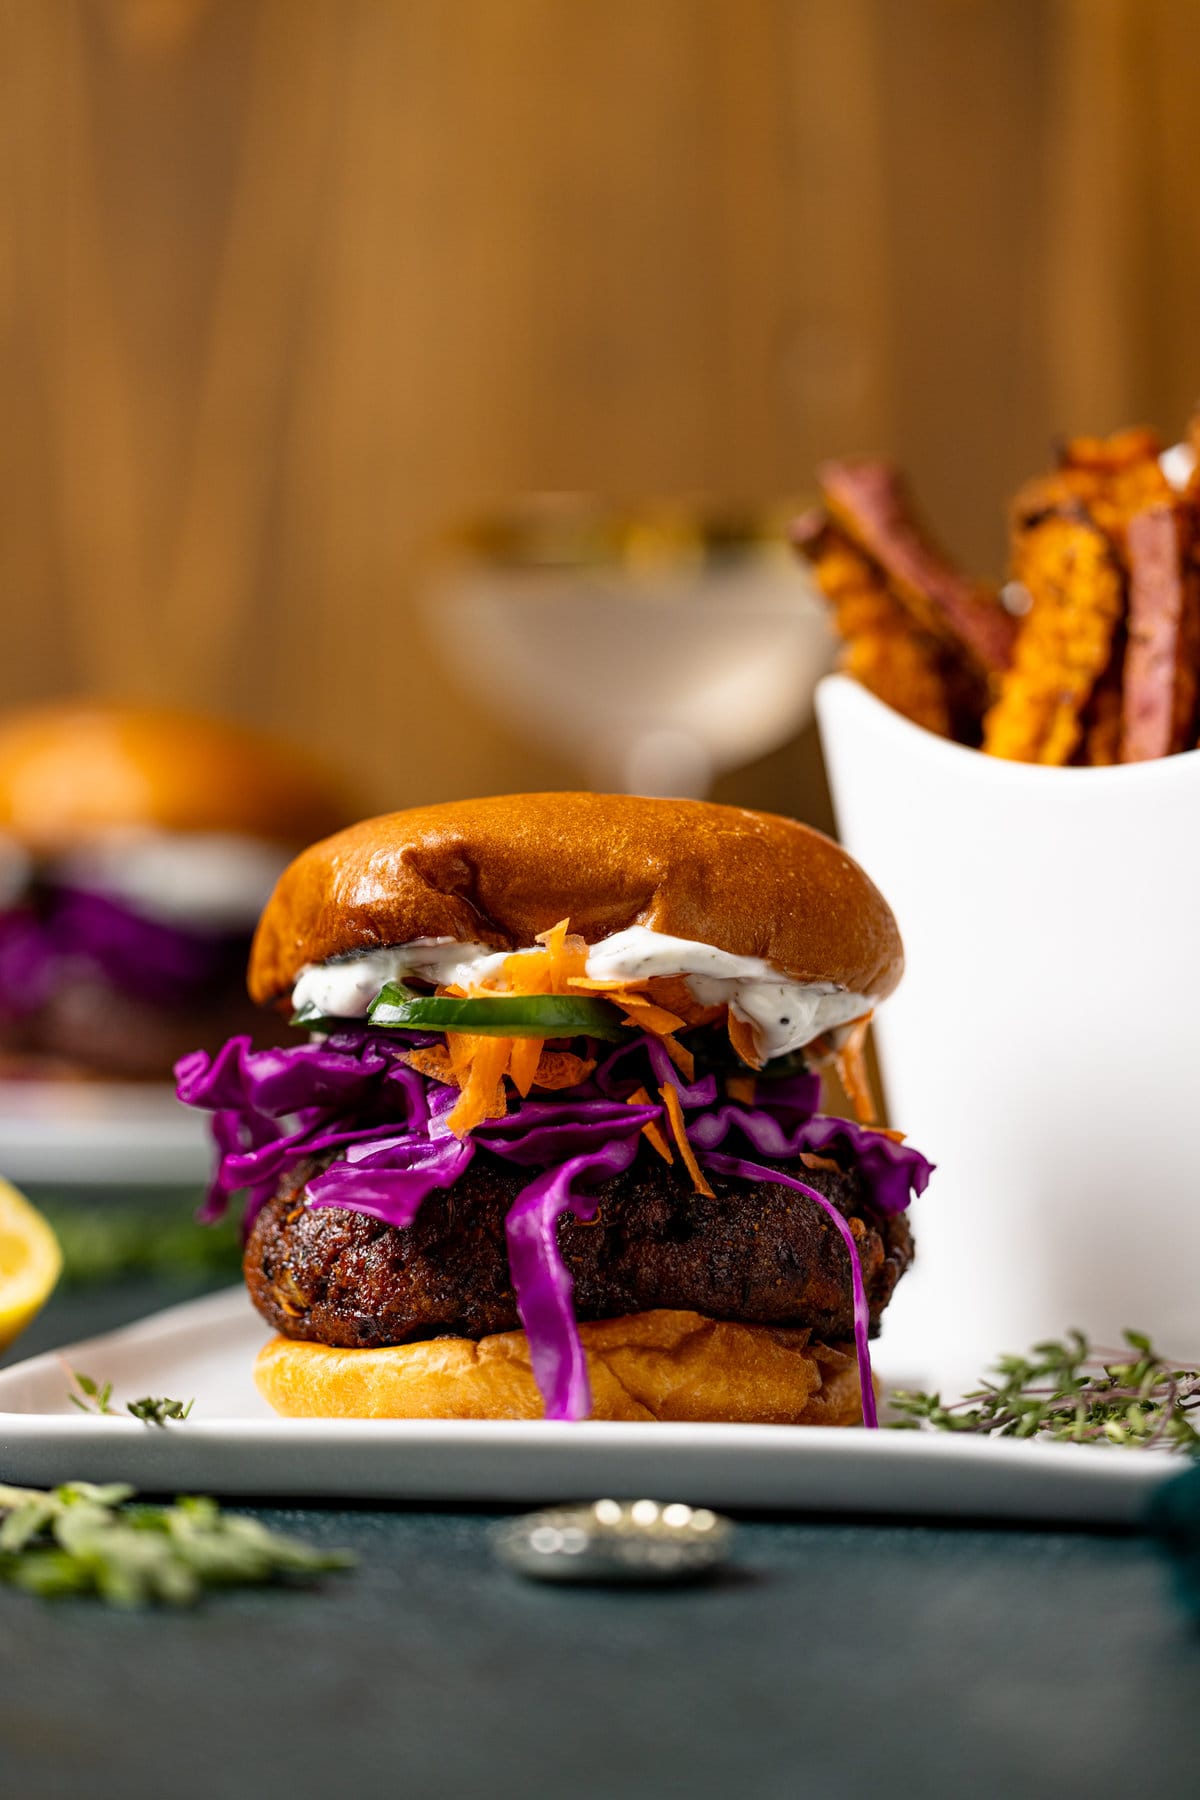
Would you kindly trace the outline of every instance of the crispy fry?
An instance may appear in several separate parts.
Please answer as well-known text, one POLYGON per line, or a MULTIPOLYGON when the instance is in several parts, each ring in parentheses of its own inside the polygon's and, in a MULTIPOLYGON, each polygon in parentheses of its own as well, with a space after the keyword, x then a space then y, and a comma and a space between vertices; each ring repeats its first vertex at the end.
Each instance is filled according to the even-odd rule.
POLYGON ((841 666, 892 706, 930 729, 1009 760, 1098 766, 1157 757, 1189 747, 1200 730, 1200 408, 1186 427, 1185 449, 1165 459, 1159 434, 1145 426, 1064 440, 1054 468, 1022 486, 1011 507, 1011 580, 1002 595, 967 578, 951 565, 915 516, 906 487, 891 463, 879 458, 829 462, 817 472, 825 506, 796 523, 794 541, 812 565, 846 645, 841 666), (1001 604, 1023 590, 1029 602, 1027 611, 1001 604))
MULTIPOLYGON (((1178 721, 1174 697, 1156 706, 1146 687, 1162 691, 1167 679, 1162 666, 1152 678, 1146 667, 1150 626, 1138 629, 1146 641, 1136 655, 1125 647, 1125 610, 1135 582, 1152 582, 1158 598, 1141 600, 1142 617, 1158 619, 1172 642, 1187 620, 1181 589, 1174 604, 1164 598, 1161 535, 1169 530, 1176 500, 1159 464, 1160 442, 1155 434, 1141 426, 1103 438, 1076 438, 1063 445, 1057 469, 1024 485, 1012 505, 1014 574, 1030 592, 1033 605, 1019 636, 1013 672, 985 724, 984 747, 991 753, 1021 760, 1101 764, 1130 759, 1126 749, 1139 741, 1128 725, 1130 700, 1157 714, 1158 724, 1142 742, 1161 742, 1164 710, 1178 733, 1189 704, 1194 715, 1196 690, 1178 695, 1178 721), (1132 523, 1162 511, 1167 522, 1153 527, 1132 523), (1140 552, 1129 541, 1133 528, 1140 534, 1140 552), (1134 562, 1140 558, 1143 573, 1135 577, 1134 562), (1138 676, 1131 691, 1130 669, 1138 676)), ((1154 634, 1158 662, 1171 657, 1160 632, 1154 634)))
POLYGON ((1122 723, 1124 665, 1127 643, 1126 627, 1122 619, 1116 627, 1108 666, 1097 682, 1081 718, 1081 737, 1071 761, 1080 766, 1111 766, 1119 763, 1122 723))
POLYGON ((1109 536, 1121 555, 1125 555, 1128 520, 1155 504, 1170 505, 1175 495, 1158 461, 1158 439, 1143 427, 1102 439, 1076 439, 1063 446, 1059 467, 1030 481, 1019 490, 1011 510, 1014 534, 1052 512, 1085 510, 1095 524, 1109 536))
POLYGON ((1197 701, 1197 658, 1200 652, 1200 585, 1183 508, 1174 504, 1156 505, 1132 517, 1127 528, 1129 567, 1129 642, 1124 668, 1120 761, 1133 762, 1157 758, 1186 748, 1195 740, 1197 701))
POLYGON ((1125 583, 1110 540, 1076 500, 1072 506, 1049 512, 1018 530, 1014 546, 1013 573, 1031 595, 1032 604, 1019 633, 1013 665, 1002 682, 1000 696, 985 718, 983 746, 988 753, 1011 760, 1061 764, 1069 762, 1082 736, 1082 714, 1095 685, 1109 663, 1115 630, 1123 608, 1125 583))
POLYGON ((917 516, 904 481, 892 464, 878 457, 827 462, 816 471, 822 495, 832 517, 841 530, 883 570, 891 590, 917 624, 940 641, 956 661, 963 662, 988 680, 995 680, 1010 665, 1017 627, 993 588, 967 578, 936 545, 917 516))
POLYGON ((1163 448, 1159 434, 1151 427, 1137 426, 1123 429, 1106 437, 1080 436, 1065 440, 1059 448, 1059 465, 1064 468, 1085 469, 1109 476, 1130 468, 1156 462, 1163 448))
POLYGON ((840 666, 897 712, 941 736, 953 735, 948 686, 941 669, 942 655, 939 646, 912 627, 904 608, 892 597, 882 572, 820 514, 809 514, 799 521, 793 531, 794 542, 811 565, 816 580, 833 611, 834 626, 845 645, 840 666))

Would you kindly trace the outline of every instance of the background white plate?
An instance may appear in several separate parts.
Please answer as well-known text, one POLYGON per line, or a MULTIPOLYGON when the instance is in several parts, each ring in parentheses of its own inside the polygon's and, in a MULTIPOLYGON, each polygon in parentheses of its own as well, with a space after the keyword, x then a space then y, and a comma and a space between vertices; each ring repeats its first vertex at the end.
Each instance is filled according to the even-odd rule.
POLYGON ((169 1084, 129 1085, 75 1082, 0 1081, 0 1174, 20 1184, 77 1186, 152 1185, 203 1186, 212 1170, 212 1149, 207 1116, 181 1105, 169 1084))
POLYGON ((268 1333, 240 1287, 161 1313, 130 1328, 29 1360, 0 1373, 0 1480, 43 1485, 66 1479, 129 1480, 145 1491, 479 1503, 533 1502, 647 1495, 731 1508, 1016 1518, 1104 1524, 1136 1522, 1154 1489, 1179 1471, 1180 1463, 1164 1454, 917 1434, 760 1426, 281 1420, 272 1414, 253 1386, 251 1363, 268 1333), (67 1401, 67 1366, 113 1384, 117 1402, 150 1394, 196 1400, 190 1419, 166 1428, 146 1427, 129 1418, 84 1416, 67 1401))

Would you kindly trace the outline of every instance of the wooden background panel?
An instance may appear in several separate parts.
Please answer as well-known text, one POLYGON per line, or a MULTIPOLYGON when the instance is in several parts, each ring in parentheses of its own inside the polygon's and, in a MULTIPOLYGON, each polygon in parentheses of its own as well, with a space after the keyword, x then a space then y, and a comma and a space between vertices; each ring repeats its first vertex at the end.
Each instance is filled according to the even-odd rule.
MULTIPOLYGON (((904 458, 954 547, 983 568, 1000 558, 1002 498, 1044 459, 1051 434, 1149 415, 1174 428, 1200 386, 1195 310, 1200 230, 1191 190, 1200 142, 1198 0, 0 0, 0 370, 7 427, 0 441, 0 600, 7 627, 0 704, 67 690, 111 691, 214 708, 303 734, 348 771, 372 805, 571 778, 575 774, 476 715, 423 648, 417 599, 426 547, 449 520, 528 489, 593 488, 627 498, 689 492, 753 499, 800 491, 820 454, 878 446, 904 458)), ((811 741, 725 781, 723 792, 811 812, 821 804, 811 741)))

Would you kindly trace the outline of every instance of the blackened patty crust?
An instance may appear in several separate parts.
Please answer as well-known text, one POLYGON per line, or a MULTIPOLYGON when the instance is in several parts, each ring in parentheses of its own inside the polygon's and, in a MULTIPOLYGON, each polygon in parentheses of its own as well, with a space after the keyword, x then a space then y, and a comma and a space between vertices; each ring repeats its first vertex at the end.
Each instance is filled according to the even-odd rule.
MULTIPOLYGON (((454 1187, 430 1195, 410 1227, 396 1228, 344 1209, 306 1207, 302 1189, 324 1164, 314 1160, 293 1170, 254 1223, 245 1254, 245 1277, 256 1308, 284 1336, 336 1346, 366 1349, 444 1335, 479 1338, 520 1327, 507 1261, 504 1217, 531 1174, 480 1151, 454 1187)), ((667 1167, 647 1149, 629 1170, 597 1188, 598 1217, 588 1224, 566 1214, 559 1224, 559 1246, 574 1280, 574 1306, 579 1320, 617 1317, 658 1308, 694 1310, 711 1318, 810 1328, 824 1342, 850 1338, 853 1320, 849 1256, 836 1227, 813 1201, 783 1186, 710 1174, 716 1198, 698 1196, 677 1167, 667 1167)), ((912 1242, 905 1214, 884 1217, 870 1209, 862 1182, 853 1174, 796 1163, 788 1171, 829 1198, 850 1222, 862 1263, 874 1334, 897 1281, 912 1259, 912 1242)))

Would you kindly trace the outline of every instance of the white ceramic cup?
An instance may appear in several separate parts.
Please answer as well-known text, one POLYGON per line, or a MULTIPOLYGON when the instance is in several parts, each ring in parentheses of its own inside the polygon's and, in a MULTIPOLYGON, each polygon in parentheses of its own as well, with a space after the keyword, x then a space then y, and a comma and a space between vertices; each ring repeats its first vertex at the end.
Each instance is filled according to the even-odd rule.
POLYGON ((1111 769, 1053 769, 1005 762, 942 740, 898 715, 845 676, 832 676, 817 689, 817 713, 842 841, 889 898, 907 949, 905 980, 877 1014, 877 1037, 891 1121, 939 1165, 929 1189, 912 1211, 919 1256, 887 1313, 880 1366, 898 1378, 967 1383, 995 1358, 1076 1325, 1104 1344, 1119 1344, 1123 1326, 1149 1331, 1161 1349, 1191 1359, 1200 1352, 1200 752, 1111 769))

